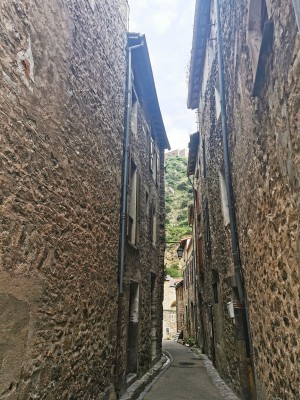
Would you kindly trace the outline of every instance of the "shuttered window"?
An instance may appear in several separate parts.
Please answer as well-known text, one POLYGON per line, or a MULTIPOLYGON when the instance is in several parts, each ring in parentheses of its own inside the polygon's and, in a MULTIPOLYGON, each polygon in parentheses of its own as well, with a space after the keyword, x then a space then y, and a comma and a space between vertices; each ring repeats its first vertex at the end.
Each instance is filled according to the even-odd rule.
POLYGON ((139 208, 140 196, 140 178, 135 164, 132 159, 131 161, 129 174, 128 191, 128 210, 127 231, 128 241, 133 244, 137 244, 139 235, 139 212, 140 206, 139 208))

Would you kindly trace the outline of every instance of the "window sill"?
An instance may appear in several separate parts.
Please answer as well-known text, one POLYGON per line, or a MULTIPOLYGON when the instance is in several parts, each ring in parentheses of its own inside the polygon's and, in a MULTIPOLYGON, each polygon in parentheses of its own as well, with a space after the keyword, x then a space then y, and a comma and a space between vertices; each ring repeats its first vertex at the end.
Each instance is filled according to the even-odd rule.
POLYGON ((136 244, 131 243, 128 239, 127 241, 127 245, 132 249, 136 251, 139 251, 139 249, 136 244))

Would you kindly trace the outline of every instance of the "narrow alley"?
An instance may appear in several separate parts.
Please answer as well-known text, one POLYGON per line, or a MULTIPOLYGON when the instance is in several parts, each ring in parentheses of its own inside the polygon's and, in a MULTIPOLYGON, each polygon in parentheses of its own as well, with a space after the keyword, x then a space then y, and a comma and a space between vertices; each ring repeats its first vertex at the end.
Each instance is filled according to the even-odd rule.
POLYGON ((0 0, 0 400, 182 400, 300 400, 300 0, 0 0))
POLYGON ((171 361, 169 366, 160 378, 143 398, 147 400, 219 400, 225 398, 228 400, 239 400, 232 391, 226 386, 213 368, 216 380, 220 382, 219 388, 212 382, 212 378, 209 376, 203 360, 200 355, 195 352, 190 348, 172 341, 163 341, 163 349, 167 351, 171 356, 171 361))

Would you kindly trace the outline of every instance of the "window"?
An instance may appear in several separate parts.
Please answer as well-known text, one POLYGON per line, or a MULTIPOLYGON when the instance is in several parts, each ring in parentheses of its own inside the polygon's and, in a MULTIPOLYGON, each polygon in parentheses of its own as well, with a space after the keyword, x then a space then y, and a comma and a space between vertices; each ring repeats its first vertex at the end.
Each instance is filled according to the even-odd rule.
POLYGON ((149 194, 146 190, 146 217, 148 218, 150 214, 150 207, 149 198, 149 194))
POLYGON ((150 169, 153 174, 154 160, 154 152, 155 154, 154 146, 154 142, 152 137, 150 135, 150 169))
POLYGON ((194 205, 192 204, 191 203, 188 207, 188 224, 189 226, 193 226, 194 220, 194 205))
POLYGON ((227 188, 224 169, 223 167, 219 172, 219 178, 220 192, 222 211, 223 215, 224 225, 226 226, 230 223, 229 210, 227 188))
POLYGON ((250 50, 254 85, 253 86, 253 96, 258 96, 260 93, 266 79, 266 68, 268 64, 267 62, 269 53, 271 51, 273 38, 273 21, 268 19, 268 9, 266 0, 250 0, 249 10, 248 33, 248 43, 250 50))
POLYGON ((218 287, 217 283, 213 283, 212 286, 213 291, 214 303, 217 304, 218 302, 218 287))
POLYGON ((250 0, 249 10, 248 33, 248 39, 250 50, 252 65, 253 75, 255 78, 258 62, 260 49, 262 41, 263 33, 264 29, 264 25, 268 17, 266 2, 265 0, 250 0))
POLYGON ((206 152, 205 145, 205 141, 204 138, 202 143, 203 159, 203 175, 205 179, 206 176, 206 152))
POLYGON ((152 243, 155 247, 156 245, 156 225, 157 221, 156 220, 156 211, 154 207, 153 212, 153 217, 152 215, 153 222, 152 239, 152 243))
POLYGON ((218 295, 218 291, 219 275, 217 270, 216 269, 212 269, 212 286, 214 299, 214 303, 217 304, 219 301, 218 295))
POLYGON ((205 238, 205 243, 207 254, 210 259, 211 255, 211 242, 210 233, 209 214, 208 201, 206 198, 205 202, 204 215, 204 220, 205 238))
POLYGON ((190 278, 192 284, 193 282, 194 284, 194 271, 193 264, 192 260, 190 264, 190 268, 191 280, 190 278))
POLYGON ((210 68, 211 68, 213 61, 215 52, 214 45, 214 38, 211 37, 208 41, 208 54, 209 64, 210 68))
POLYGON ((128 189, 128 230, 127 228, 129 242, 136 245, 137 239, 137 219, 138 197, 138 183, 137 170, 136 166, 132 160, 131 161, 129 178, 128 189))
POLYGON ((293 3, 295 12, 296 20, 298 25, 298 29, 300 32, 300 0, 293 0, 293 3))
POLYGON ((203 259, 202 242, 202 237, 198 239, 198 259, 199 271, 202 272, 203 272, 204 266, 203 259))
POLYGON ((215 88, 215 101, 216 119, 218 120, 221 113, 221 102, 220 91, 219 78, 217 77, 215 88))
POLYGON ((210 15, 211 19, 210 24, 211 24, 210 31, 210 35, 208 41, 208 51, 209 63, 211 69, 215 54, 215 50, 216 30, 216 21, 215 6, 215 2, 213 1, 211 1, 211 6, 210 15))
POLYGON ((155 183, 158 183, 159 171, 159 156, 156 150, 155 142, 151 136, 150 141, 150 170, 152 174, 153 180, 154 178, 155 183))
POLYGON ((156 154, 156 173, 155 180, 157 184, 159 183, 159 179, 160 163, 160 158, 158 152, 156 154))
POLYGON ((156 211, 154 206, 152 205, 151 209, 150 224, 150 233, 151 241, 153 246, 156 246, 157 232, 157 223, 156 219, 157 219, 156 215, 156 211))
POLYGON ((134 89, 134 87, 132 87, 132 95, 131 114, 131 129, 134 135, 137 135, 138 109, 138 101, 136 93, 134 89))
POLYGON ((198 222, 200 222, 201 218, 200 203, 200 195, 198 190, 195 190, 196 206, 196 214, 198 222))
POLYGON ((170 314, 170 322, 175 322, 175 315, 174 314, 170 314))

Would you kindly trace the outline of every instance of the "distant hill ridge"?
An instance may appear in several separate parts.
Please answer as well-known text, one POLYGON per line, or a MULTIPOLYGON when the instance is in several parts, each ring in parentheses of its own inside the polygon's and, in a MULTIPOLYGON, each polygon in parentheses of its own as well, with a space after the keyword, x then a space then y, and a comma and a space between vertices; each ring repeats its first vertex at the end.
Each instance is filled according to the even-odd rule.
POLYGON ((187 159, 188 157, 188 149, 186 148, 182 149, 176 149, 165 153, 165 159, 167 159, 171 157, 182 157, 187 159))

